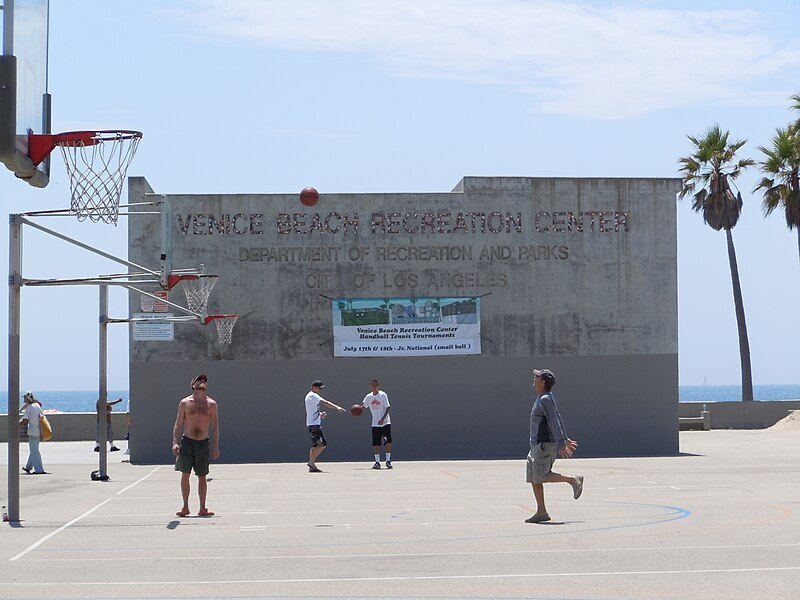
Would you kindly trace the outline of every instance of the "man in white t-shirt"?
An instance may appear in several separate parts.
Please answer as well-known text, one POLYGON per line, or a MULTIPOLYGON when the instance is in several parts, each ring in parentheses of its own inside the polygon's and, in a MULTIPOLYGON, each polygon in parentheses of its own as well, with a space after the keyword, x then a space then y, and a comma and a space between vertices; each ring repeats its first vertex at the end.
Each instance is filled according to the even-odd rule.
POLYGON ((309 461, 307 465, 310 473, 319 473, 323 471, 316 466, 316 460, 327 445, 321 426, 321 419, 326 418, 326 413, 320 410, 320 404, 337 410, 340 412, 345 412, 344 408, 329 401, 320 396, 321 389, 325 387, 322 381, 316 380, 311 384, 311 390, 305 397, 306 419, 306 423, 311 439, 311 446, 309 452, 309 461))
POLYGON ((25 407, 23 416, 20 423, 22 427, 27 427, 29 447, 29 456, 25 467, 21 468, 28 474, 46 474, 42 462, 41 454, 39 449, 40 439, 40 418, 43 413, 40 403, 36 400, 31 392, 27 392, 24 396, 25 407))
POLYGON ((392 469, 391 454, 392 444, 389 396, 379 388, 380 384, 377 379, 371 379, 370 384, 372 392, 367 394, 361 404, 370 410, 372 418, 372 439, 374 458, 373 469, 381 469, 380 456, 381 444, 385 447, 386 469, 392 469))

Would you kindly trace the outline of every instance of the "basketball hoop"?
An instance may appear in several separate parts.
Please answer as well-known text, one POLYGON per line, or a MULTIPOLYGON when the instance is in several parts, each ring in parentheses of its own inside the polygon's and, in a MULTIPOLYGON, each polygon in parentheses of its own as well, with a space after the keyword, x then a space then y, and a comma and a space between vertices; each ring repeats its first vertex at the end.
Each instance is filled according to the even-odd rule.
POLYGON ((211 274, 198 274, 194 275, 181 275, 175 276, 180 282, 186 297, 188 308, 192 311, 202 315, 206 314, 207 307, 209 296, 217 281, 219 276, 211 274))
POLYGON ((70 211, 77 215, 79 222, 88 218, 95 223, 101 221, 116 225, 119 212, 119 204, 127 169, 135 154, 142 136, 142 132, 125 130, 104 130, 100 131, 83 131, 29 136, 29 155, 34 164, 39 164, 57 145, 61 150, 70 180, 71 196, 70 211))
POLYGON ((204 324, 207 325, 212 321, 216 323, 219 342, 221 344, 232 344, 232 331, 239 317, 239 314, 223 314, 221 315, 209 315, 204 319, 204 324))

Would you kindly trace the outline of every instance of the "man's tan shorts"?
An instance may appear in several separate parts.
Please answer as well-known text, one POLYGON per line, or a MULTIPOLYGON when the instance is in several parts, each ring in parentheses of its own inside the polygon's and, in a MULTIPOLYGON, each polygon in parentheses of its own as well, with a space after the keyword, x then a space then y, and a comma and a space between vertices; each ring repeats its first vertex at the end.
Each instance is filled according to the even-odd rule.
POLYGON ((526 472, 526 482, 536 484, 542 483, 549 475, 558 475, 551 470, 557 457, 557 451, 558 445, 554 442, 547 442, 534 445, 529 452, 527 459, 526 472))

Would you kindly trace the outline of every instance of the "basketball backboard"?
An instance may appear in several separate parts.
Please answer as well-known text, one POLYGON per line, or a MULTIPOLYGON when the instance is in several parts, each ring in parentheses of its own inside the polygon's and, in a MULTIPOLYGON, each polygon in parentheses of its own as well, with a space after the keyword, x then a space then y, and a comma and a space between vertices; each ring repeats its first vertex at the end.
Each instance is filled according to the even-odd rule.
POLYGON ((49 0, 3 0, 3 53, 0 59, 0 160, 20 178, 37 187, 45 187, 49 180, 49 156, 36 165, 30 160, 28 150, 28 133, 50 134, 50 100, 48 86, 49 0))

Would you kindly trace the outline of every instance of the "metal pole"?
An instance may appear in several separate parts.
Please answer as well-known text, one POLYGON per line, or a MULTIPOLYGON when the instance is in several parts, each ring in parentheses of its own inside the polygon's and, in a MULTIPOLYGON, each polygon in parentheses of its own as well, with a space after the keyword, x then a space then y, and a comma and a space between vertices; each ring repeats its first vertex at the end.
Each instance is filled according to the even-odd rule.
POLYGON ((107 391, 107 334, 108 312, 108 287, 100 284, 99 289, 99 390, 97 408, 99 431, 99 469, 101 477, 107 475, 107 402, 108 398, 107 391))
POLYGON ((172 273, 172 208, 170 200, 167 195, 162 193, 160 209, 161 219, 160 223, 161 229, 161 267, 160 282, 162 287, 167 288, 169 277, 172 273))
POLYGON ((14 54, 14 0, 6 0, 3 4, 3 55, 9 56, 14 54))
POLYGON ((21 259, 22 232, 20 219, 13 213, 9 218, 9 273, 8 360, 8 504, 9 521, 16 522, 20 521, 19 474, 20 468, 19 451, 20 346, 21 259))

